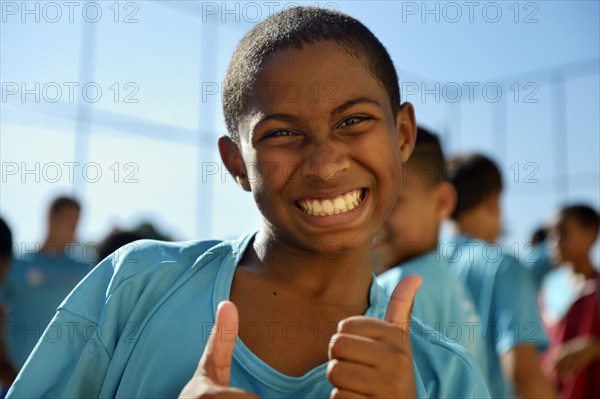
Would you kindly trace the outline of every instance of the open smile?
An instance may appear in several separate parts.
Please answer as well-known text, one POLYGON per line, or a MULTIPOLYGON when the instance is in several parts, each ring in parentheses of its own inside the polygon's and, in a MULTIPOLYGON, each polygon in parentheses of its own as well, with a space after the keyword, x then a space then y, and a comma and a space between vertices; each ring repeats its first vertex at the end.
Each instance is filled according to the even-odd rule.
POLYGON ((360 205, 365 199, 367 192, 367 188, 358 188, 331 198, 308 198, 295 201, 296 207, 308 215, 326 217, 346 213, 351 211, 360 205))

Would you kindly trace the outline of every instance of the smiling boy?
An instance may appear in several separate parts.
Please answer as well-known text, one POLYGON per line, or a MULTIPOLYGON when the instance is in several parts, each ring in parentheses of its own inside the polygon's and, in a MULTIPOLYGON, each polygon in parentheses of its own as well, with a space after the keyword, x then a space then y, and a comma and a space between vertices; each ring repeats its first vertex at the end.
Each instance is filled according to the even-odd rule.
POLYGON ((106 258, 64 302, 53 321, 57 326, 76 325, 71 341, 42 339, 8 396, 172 397, 181 392, 181 397, 415 397, 488 397, 474 361, 464 350, 451 345, 409 316, 420 278, 405 278, 389 300, 373 279, 370 260, 372 235, 391 208, 398 194, 400 173, 414 146, 416 126, 411 104, 400 105, 397 79, 392 61, 383 46, 364 25, 346 15, 314 8, 294 8, 272 16, 248 33, 236 49, 228 69, 224 93, 224 110, 230 136, 218 140, 222 160, 242 188, 251 191, 264 220, 260 231, 235 241, 172 243, 141 241, 136 248, 106 258), (92 335, 83 329, 85 325, 97 326, 92 335), (297 93, 291 101, 290 86, 297 93))

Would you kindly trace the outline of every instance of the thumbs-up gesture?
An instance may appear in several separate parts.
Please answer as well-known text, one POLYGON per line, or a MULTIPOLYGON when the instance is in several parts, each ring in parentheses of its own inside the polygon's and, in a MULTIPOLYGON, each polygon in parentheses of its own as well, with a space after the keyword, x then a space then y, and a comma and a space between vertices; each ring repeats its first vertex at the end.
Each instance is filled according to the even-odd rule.
POLYGON ((236 307, 232 302, 224 301, 218 305, 215 324, 213 332, 208 341, 195 373, 179 395, 180 398, 236 398, 255 399, 259 397, 239 389, 230 387, 231 365, 235 342, 238 332, 238 312, 236 307))
POLYGON ((398 285, 391 296, 384 321, 363 316, 350 317, 339 322, 337 332, 332 338, 329 345, 327 376, 334 387, 331 393, 331 398, 346 398, 375 397, 398 398, 416 397, 416 390, 412 351, 409 338, 411 313, 415 296, 422 282, 420 277, 413 275, 405 277, 398 285))

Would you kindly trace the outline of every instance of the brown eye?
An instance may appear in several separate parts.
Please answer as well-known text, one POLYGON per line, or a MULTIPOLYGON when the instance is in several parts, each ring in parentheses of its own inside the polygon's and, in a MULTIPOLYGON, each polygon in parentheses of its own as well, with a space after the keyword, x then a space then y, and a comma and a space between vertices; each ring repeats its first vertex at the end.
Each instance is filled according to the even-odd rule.
POLYGON ((354 125, 359 123, 370 118, 366 116, 352 116, 342 121, 338 127, 344 127, 354 125))
POLYGON ((281 130, 277 130, 269 133, 264 137, 285 137, 292 136, 296 135, 296 133, 292 131, 283 129, 281 130))

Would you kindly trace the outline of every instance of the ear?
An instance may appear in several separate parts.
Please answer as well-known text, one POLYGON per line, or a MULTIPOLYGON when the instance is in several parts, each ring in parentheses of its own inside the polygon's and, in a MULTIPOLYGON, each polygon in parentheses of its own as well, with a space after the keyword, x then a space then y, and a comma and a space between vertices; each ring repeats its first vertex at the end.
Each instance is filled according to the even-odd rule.
POLYGON ((437 184, 435 188, 436 192, 436 211, 437 219, 441 221, 450 217, 456 206, 457 198, 456 190, 452 184, 444 181, 437 184))
POLYGON ((409 158, 414 148, 417 134, 417 127, 414 109, 411 103, 406 102, 401 105, 396 117, 396 125, 398 137, 398 142, 400 157, 402 163, 406 162, 409 158))
POLYGON ((247 171, 238 146, 229 136, 221 136, 218 141, 219 152, 223 163, 239 185, 246 191, 251 191, 247 171))

